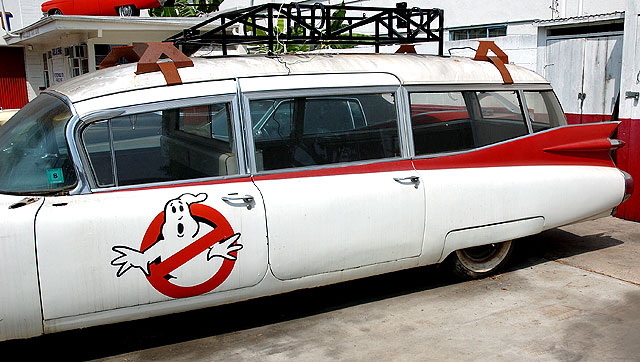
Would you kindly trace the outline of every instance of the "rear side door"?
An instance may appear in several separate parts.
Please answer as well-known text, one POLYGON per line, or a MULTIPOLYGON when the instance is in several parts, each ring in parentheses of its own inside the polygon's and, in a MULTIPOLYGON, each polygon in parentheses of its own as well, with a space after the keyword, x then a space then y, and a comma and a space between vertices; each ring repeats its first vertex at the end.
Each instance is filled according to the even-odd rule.
POLYGON ((239 80, 246 98, 245 116, 252 121, 249 139, 253 138, 251 153, 255 154, 255 183, 263 196, 267 214, 270 265, 276 278, 287 280, 413 258, 421 255, 425 218, 424 188, 406 155, 405 145, 401 139, 397 108, 399 83, 395 77, 385 74, 269 77, 239 80), (268 92, 274 83, 283 88, 304 86, 308 89, 294 91, 268 92))
MULTIPOLYGON (((89 165, 92 193, 47 198, 36 220, 36 237, 44 319, 48 328, 62 328, 83 319, 89 320, 127 314, 139 314, 146 304, 152 310, 183 310, 197 302, 157 303, 193 297, 202 304, 224 291, 227 298, 237 290, 258 284, 267 271, 267 246, 264 207, 260 194, 242 166, 241 148, 236 136, 234 94, 208 98, 128 107, 116 117, 88 122, 79 126, 77 139, 89 165)), ((226 85, 211 85, 213 89, 222 89, 226 85)), ((236 90, 233 85, 227 85, 230 91, 236 90)))

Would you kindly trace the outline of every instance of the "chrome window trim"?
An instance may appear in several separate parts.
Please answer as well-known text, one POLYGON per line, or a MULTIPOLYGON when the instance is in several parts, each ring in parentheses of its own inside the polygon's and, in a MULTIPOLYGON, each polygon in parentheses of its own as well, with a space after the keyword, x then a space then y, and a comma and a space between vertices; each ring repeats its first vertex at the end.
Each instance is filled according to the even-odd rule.
POLYGON ((324 88, 304 88, 292 90, 277 90, 261 91, 243 92, 242 94, 250 100, 248 101, 269 99, 276 98, 290 98, 303 96, 308 97, 342 96, 357 95, 363 95, 377 93, 386 93, 395 94, 401 87, 400 83, 396 86, 360 86, 346 87, 324 88))
POLYGON ((522 111, 525 118, 525 120, 529 135, 530 134, 534 134, 533 130, 530 117, 529 111, 524 93, 524 90, 520 89, 518 91, 518 96, 520 100, 522 111))
POLYGON ((459 84, 450 85, 444 84, 403 84, 409 93, 416 92, 451 92, 474 91, 516 91, 521 90, 532 91, 553 90, 550 84, 544 83, 525 83, 503 84, 493 84, 472 83, 463 85, 459 84))
POLYGON ((54 91, 45 91, 46 94, 56 97, 66 104, 72 114, 65 127, 65 136, 70 155, 76 174, 77 182, 75 186, 69 190, 69 195, 83 194, 89 192, 89 183, 87 174, 83 166, 82 158, 79 151, 77 141, 74 136, 75 132, 75 125, 77 124, 79 117, 73 104, 68 97, 54 91))
POLYGON ((396 92, 396 105, 398 116, 399 127, 402 157, 405 158, 412 158, 415 154, 415 150, 413 140, 413 136, 411 120, 409 93, 405 87, 400 87, 396 92))

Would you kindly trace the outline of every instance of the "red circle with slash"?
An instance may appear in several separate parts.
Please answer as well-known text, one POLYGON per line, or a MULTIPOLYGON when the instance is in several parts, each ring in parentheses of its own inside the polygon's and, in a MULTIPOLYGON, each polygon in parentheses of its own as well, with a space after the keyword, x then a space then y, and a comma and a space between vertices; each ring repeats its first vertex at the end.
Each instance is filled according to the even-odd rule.
MULTIPOLYGON (((164 277, 218 242, 234 235, 234 230, 224 216, 213 208, 200 204, 191 204, 190 208, 192 216, 203 218, 212 222, 217 226, 216 228, 173 255, 157 264, 151 264, 149 268, 150 274, 147 279, 154 288, 164 295, 174 298, 184 298, 204 294, 213 290, 226 280, 235 265, 235 260, 224 259, 218 271, 208 280, 200 284, 192 286, 180 286, 172 283, 164 277)), ((158 241, 164 219, 164 211, 162 211, 152 221, 145 234, 139 251, 143 251, 158 241)), ((238 257, 235 250, 231 255, 238 257)))

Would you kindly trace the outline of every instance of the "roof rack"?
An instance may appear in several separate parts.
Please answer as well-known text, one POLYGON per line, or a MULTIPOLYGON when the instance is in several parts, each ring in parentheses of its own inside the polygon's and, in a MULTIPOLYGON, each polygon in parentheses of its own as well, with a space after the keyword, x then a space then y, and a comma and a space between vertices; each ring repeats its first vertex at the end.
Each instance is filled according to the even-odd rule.
POLYGON ((406 44, 425 42, 438 42, 438 54, 443 55, 444 22, 443 9, 408 8, 405 2, 397 3, 395 8, 313 4, 302 4, 293 2, 288 4, 279 4, 271 3, 223 13, 214 16, 165 40, 173 43, 187 55, 191 55, 201 47, 215 44, 221 46, 223 55, 227 55, 229 45, 258 45, 265 44, 269 53, 274 54, 278 45, 324 45, 328 44, 373 45, 377 54, 381 45, 406 44), (200 31, 204 27, 219 20, 219 26, 205 32, 200 31), (236 26, 240 26, 240 34, 230 33, 236 26))

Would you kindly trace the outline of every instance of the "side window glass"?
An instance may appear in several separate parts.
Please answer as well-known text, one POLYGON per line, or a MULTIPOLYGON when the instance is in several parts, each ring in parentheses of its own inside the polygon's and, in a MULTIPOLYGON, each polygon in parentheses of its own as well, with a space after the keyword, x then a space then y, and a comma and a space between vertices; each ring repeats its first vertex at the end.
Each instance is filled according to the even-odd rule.
POLYGON ((132 185, 193 179, 238 174, 237 160, 233 151, 233 144, 228 103, 170 109, 124 116, 92 124, 83 131, 83 142, 97 183, 100 187, 132 185))
POLYGON ((204 105, 182 108, 179 112, 178 130, 189 134, 199 136, 205 138, 211 138, 228 141, 229 130, 228 125, 230 118, 228 107, 224 104, 215 104, 213 105, 204 105))
POLYGON ((284 100, 275 100, 251 102, 251 112, 255 138, 261 140, 275 140, 288 138, 291 134, 294 102, 291 98, 284 100))
POLYGON ((464 96, 461 92, 437 92, 433 93, 410 93, 410 109, 414 142, 415 155, 421 155, 456 151, 474 148, 474 141, 472 121, 468 111, 464 96))
POLYGON ((116 169, 117 174, 118 186, 168 181, 172 181, 169 159, 161 148, 162 124, 162 111, 131 115, 115 118, 110 121, 111 126, 116 169))
POLYGON ((516 91, 496 91, 494 92, 477 92, 476 94, 481 110, 481 116, 475 124, 475 134, 476 146, 482 146, 518 137, 529 133, 524 119, 518 95, 516 91))
POLYGON ((260 170, 270 170, 396 157, 400 155, 398 128, 394 95, 390 93, 377 94, 321 97, 302 97, 251 101, 250 106, 257 159, 260 170))
POLYGON ((111 147, 110 140, 109 121, 100 121, 92 124, 86 128, 83 133, 83 139, 95 180, 100 187, 107 187, 115 185, 113 170, 111 147))
POLYGON ((559 126, 566 123, 565 117, 555 96, 552 91, 525 91, 524 94, 533 131, 536 132, 559 126))

